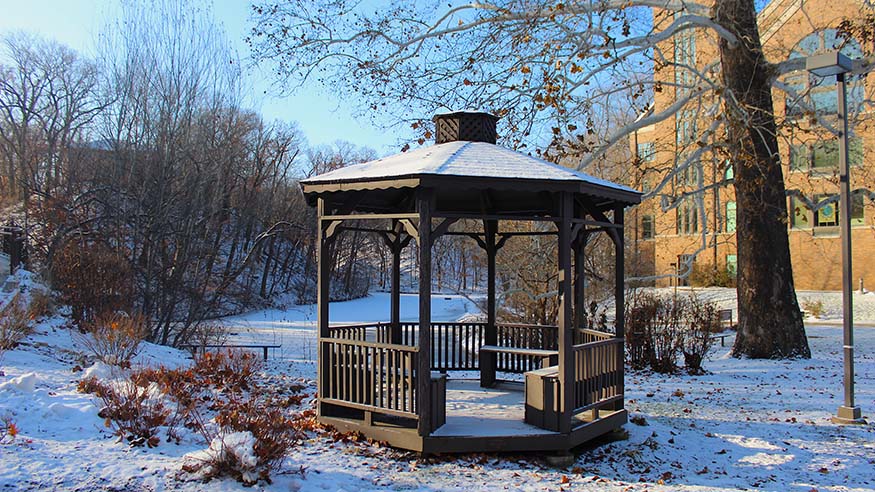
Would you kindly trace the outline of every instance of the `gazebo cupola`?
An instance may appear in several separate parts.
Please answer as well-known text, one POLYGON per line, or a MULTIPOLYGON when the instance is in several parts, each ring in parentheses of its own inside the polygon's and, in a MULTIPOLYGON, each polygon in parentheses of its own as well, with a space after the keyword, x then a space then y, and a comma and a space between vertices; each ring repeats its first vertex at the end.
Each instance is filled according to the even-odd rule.
POLYGON ((321 421, 419 452, 565 450, 622 425, 627 417, 623 404, 623 208, 641 202, 639 191, 495 145, 497 117, 484 112, 457 112, 435 116, 435 145, 336 170, 301 181, 304 194, 318 209, 318 412, 321 421), (347 230, 378 234, 393 256, 390 322, 348 326, 329 323, 330 247, 337 236, 347 230), (559 295, 560 307, 558 326, 511 325, 496 319, 496 255, 502 246, 517 235, 554 235, 558 243, 559 295), (472 239, 485 251, 487 262, 487 310, 485 323, 431 323, 431 288, 432 244, 440 235, 472 239), (445 400, 454 398, 453 379, 447 382, 446 375, 458 370, 479 370, 482 392, 503 385, 497 373, 525 373, 518 407, 507 409, 512 418, 475 426, 459 415, 446 412, 445 400), (612 333, 597 332, 583 325, 584 245, 596 233, 607 233, 615 244, 616 330, 612 333), (413 242, 418 250, 419 316, 415 323, 400 320, 401 251, 413 242), (501 228, 507 220, 545 222, 553 225, 525 233, 501 228))

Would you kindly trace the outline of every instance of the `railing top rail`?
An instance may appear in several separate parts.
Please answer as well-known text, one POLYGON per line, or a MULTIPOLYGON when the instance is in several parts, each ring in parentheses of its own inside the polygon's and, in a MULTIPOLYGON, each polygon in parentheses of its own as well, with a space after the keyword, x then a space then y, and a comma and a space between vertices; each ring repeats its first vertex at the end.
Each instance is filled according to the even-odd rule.
POLYGON ((591 348, 597 348, 595 347, 623 344, 625 340, 618 338, 612 338, 610 339, 602 340, 580 344, 574 345, 573 348, 574 351, 579 351, 591 348))
POLYGON ((418 353, 420 348, 417 346, 413 346, 385 343, 335 338, 321 338, 322 342, 327 342, 342 345, 346 345, 366 347, 381 348, 396 350, 405 352, 418 353))
POLYGON ((543 325, 527 323, 516 323, 500 322, 496 322, 496 326, 518 327, 523 328, 544 328, 555 329, 559 327, 556 325, 543 325))
POLYGON ((578 331, 582 333, 590 334, 598 336, 603 336, 613 338, 616 336, 614 333, 607 332, 586 328, 579 328, 578 331))
POLYGON ((373 322, 371 323, 345 324, 330 324, 328 329, 356 328, 365 327, 387 326, 391 323, 385 322, 373 322))

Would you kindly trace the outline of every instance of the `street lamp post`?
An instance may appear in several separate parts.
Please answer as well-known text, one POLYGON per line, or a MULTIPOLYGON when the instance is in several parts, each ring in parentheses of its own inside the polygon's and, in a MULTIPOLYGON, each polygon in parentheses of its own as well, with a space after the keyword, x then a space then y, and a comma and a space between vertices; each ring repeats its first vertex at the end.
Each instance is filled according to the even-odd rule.
POLYGON ((845 76, 852 69, 852 61, 837 51, 811 56, 806 59, 806 70, 814 75, 822 77, 836 76, 838 107, 838 128, 840 187, 840 226, 842 245, 843 334, 844 374, 844 404, 838 408, 837 414, 833 419, 834 423, 849 424, 865 424, 859 407, 854 402, 854 360, 853 337, 853 303, 851 229, 850 174, 848 152, 848 127, 846 85, 845 76))

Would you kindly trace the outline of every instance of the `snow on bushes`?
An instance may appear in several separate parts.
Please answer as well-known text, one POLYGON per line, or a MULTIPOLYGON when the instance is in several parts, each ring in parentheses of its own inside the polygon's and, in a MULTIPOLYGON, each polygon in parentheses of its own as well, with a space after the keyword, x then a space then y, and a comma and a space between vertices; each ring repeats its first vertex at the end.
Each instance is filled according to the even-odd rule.
MULTIPOLYGON (((192 438, 210 445, 206 450, 191 454, 184 459, 183 470, 190 478, 205 479, 221 476, 229 476, 248 484, 262 480, 269 481, 271 472, 279 467, 287 453, 300 439, 299 427, 283 410, 291 403, 300 403, 301 398, 287 397, 278 400, 256 382, 258 360, 250 354, 213 354, 207 353, 190 367, 175 369, 159 368, 134 371, 127 377, 106 382, 88 376, 79 383, 80 391, 94 394, 102 403, 100 414, 119 437, 133 446, 159 446, 162 432, 169 442, 192 438)), ((299 386, 290 390, 301 391, 299 386)))
POLYGON ((246 484, 253 484, 263 477, 262 472, 259 468, 259 461, 255 453, 256 439, 254 435, 246 430, 242 432, 232 432, 214 437, 207 449, 187 454, 184 458, 183 471, 189 474, 189 478, 202 480, 206 481, 213 478, 223 476, 231 476, 246 484))

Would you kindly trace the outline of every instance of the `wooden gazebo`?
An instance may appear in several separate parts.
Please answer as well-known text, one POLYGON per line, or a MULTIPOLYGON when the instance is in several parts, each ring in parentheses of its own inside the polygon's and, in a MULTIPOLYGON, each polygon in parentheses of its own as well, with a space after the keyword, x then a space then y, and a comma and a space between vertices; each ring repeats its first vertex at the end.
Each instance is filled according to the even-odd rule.
POLYGON ((640 202, 639 191, 496 146, 496 117, 483 113, 460 112, 436 116, 436 145, 325 173, 301 182, 307 199, 318 207, 318 420, 399 447, 425 453, 491 451, 567 450, 623 425, 628 419, 624 407, 623 334, 623 208, 640 202), (337 235, 349 229, 380 234, 393 255, 390 322, 342 326, 329 324, 329 249, 337 235), (558 244, 560 314, 557 326, 510 325, 496 321, 496 253, 513 235, 556 235, 558 244), (488 265, 487 316, 485 323, 431 323, 432 245, 442 234, 472 237, 485 251, 488 265), (593 233, 608 233, 615 246, 616 333, 599 332, 583 326, 584 247, 593 233), (465 401, 455 401, 452 380, 448 390, 447 374, 456 371, 480 371, 480 383, 471 388, 498 402, 518 394, 517 403, 508 407, 508 413, 519 417, 486 424, 466 412, 465 401), (418 249, 419 273, 419 321, 403 323, 399 316, 401 252, 413 240, 418 249), (551 223, 537 231, 515 232, 501 230, 504 221, 534 221, 551 223), (524 373, 524 386, 498 382, 496 372, 524 373), (455 402, 448 416, 447 399, 455 402), (502 391, 500 399, 489 391, 502 391))

